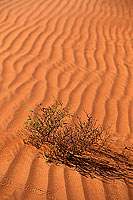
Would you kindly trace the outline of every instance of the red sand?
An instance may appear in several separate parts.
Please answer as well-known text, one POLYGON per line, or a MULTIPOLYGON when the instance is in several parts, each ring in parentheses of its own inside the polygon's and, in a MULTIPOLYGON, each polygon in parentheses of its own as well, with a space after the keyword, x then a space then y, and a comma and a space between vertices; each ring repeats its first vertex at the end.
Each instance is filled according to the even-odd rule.
POLYGON ((133 0, 23 0, 1 0, 0 3, 0 128, 0 200, 39 200, 44 199, 71 200, 133 200, 133 190, 123 183, 119 181, 115 181, 110 184, 106 184, 96 179, 85 178, 75 171, 70 170, 68 167, 58 167, 54 165, 47 166, 42 158, 37 158, 35 150, 24 145, 17 132, 23 125, 23 123, 27 118, 30 109, 34 108, 37 103, 44 102, 46 106, 53 103, 53 96, 60 100, 66 105, 70 105, 76 113, 84 118, 83 110, 93 114, 104 127, 111 125, 113 136, 117 146, 124 143, 133 144, 133 0))

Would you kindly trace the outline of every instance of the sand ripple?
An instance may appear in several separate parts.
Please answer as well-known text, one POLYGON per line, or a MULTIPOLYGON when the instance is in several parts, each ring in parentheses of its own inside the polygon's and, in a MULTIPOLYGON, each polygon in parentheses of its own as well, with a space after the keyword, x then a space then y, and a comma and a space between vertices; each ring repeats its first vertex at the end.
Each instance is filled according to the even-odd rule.
POLYGON ((28 114, 28 110, 32 108, 38 103, 43 102, 47 105, 52 104, 54 95, 59 100, 63 101, 64 105, 71 105, 74 111, 84 118, 83 109, 95 116, 104 127, 111 125, 115 140, 117 145, 127 142, 131 144, 133 140, 133 4, 132 0, 63 0, 20 0, 1 0, 0 3, 0 120, 0 129, 1 133, 0 142, 0 159, 1 163, 0 170, 0 199, 21 199, 25 200, 36 199, 83 200, 85 199, 96 200, 131 200, 133 197, 133 190, 123 183, 116 181, 108 185, 97 180, 93 180, 82 177, 76 172, 69 169, 67 167, 47 166, 44 161, 36 157, 36 152, 25 146, 18 136, 17 131, 20 129, 28 114))

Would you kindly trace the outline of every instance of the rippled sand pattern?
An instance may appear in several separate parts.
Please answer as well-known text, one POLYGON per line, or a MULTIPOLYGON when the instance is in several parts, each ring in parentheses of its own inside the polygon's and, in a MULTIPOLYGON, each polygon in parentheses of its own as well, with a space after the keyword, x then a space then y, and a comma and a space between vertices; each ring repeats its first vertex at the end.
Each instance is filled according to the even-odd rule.
POLYGON ((132 0, 24 0, 1 0, 0 3, 0 128, 0 200, 39 200, 46 199, 69 200, 133 200, 133 190, 123 183, 119 181, 115 181, 109 185, 96 179, 85 178, 75 171, 73 171, 66 167, 58 167, 54 165, 47 166, 43 160, 36 157, 36 152, 30 148, 24 145, 17 131, 21 128, 29 113, 29 109, 34 108, 37 103, 44 102, 46 106, 53 103, 53 96, 63 101, 64 105, 71 105, 74 111, 84 118, 84 109, 95 116, 104 127, 111 125, 112 133, 117 145, 126 142, 131 144, 133 141, 133 4, 132 0))

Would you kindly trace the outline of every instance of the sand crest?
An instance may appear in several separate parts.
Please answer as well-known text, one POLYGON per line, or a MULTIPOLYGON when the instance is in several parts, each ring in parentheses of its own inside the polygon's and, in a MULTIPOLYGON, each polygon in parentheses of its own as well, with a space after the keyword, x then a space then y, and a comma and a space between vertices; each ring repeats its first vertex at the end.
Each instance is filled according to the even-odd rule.
POLYGON ((132 0, 36 0, 1 0, 0 3, 0 164, 0 200, 39 200, 44 199, 71 200, 133 200, 133 190, 124 183, 117 181, 107 184, 98 180, 83 177, 75 171, 71 170, 67 167, 60 167, 53 165, 47 166, 42 158, 37 158, 35 150, 24 145, 18 132, 27 118, 30 109, 33 109, 37 103, 44 102, 46 106, 53 103, 53 96, 60 100, 66 105, 71 106, 75 112, 84 118, 83 109, 95 116, 104 127, 111 126, 113 136, 117 146, 125 143, 129 144, 133 144, 133 4, 132 0))

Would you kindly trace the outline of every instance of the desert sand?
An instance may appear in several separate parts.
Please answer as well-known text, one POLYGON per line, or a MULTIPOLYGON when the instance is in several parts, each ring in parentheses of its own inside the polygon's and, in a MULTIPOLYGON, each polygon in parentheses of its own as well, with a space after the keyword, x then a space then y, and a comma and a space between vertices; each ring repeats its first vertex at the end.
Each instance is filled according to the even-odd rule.
POLYGON ((109 184, 93 179, 83 177, 79 173, 64 166, 47 165, 42 158, 38 158, 35 149, 24 144, 18 130, 22 128, 24 122, 27 118, 30 109, 34 108, 36 104, 42 102, 47 106, 53 103, 53 96, 62 101, 64 105, 72 106, 72 110, 78 114, 84 119, 85 115, 84 110, 93 115, 103 127, 111 126, 112 134, 117 149, 121 144, 133 144, 133 0, 24 0, 1 0, 0 3, 0 181, 0 200, 42 200, 46 199, 69 200, 133 200, 133 189, 128 186, 124 183, 116 180, 109 184))

